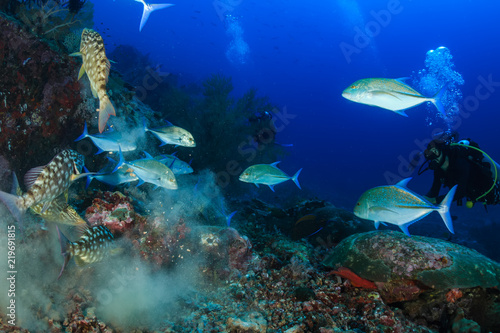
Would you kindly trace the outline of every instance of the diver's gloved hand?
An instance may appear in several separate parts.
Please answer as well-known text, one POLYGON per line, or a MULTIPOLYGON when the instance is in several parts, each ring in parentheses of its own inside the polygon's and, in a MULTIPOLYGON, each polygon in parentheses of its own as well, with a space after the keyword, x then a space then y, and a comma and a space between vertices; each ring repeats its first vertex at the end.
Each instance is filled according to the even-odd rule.
POLYGON ((423 197, 427 200, 433 204, 436 204, 437 200, 436 202, 436 198, 431 198, 424 195, 423 197))

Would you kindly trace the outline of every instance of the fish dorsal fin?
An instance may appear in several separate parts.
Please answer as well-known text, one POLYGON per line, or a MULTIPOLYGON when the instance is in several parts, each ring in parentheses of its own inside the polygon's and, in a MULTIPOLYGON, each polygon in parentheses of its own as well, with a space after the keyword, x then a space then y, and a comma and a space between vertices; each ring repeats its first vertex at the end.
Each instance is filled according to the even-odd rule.
POLYGON ((146 157, 143 159, 154 159, 148 152, 144 151, 142 152, 144 153, 146 157))
POLYGON ((396 186, 398 186, 406 188, 408 183, 412 178, 413 177, 409 177, 409 178, 404 179, 397 183, 396 186))
POLYGON ((25 186, 29 189, 33 186, 38 177, 45 167, 46 166, 40 166, 31 169, 25 174, 24 178, 25 186))
POLYGON ((410 77, 403 77, 399 78, 395 79, 395 80, 400 82, 404 84, 406 84, 406 81, 410 79, 410 77))
POLYGON ((270 166, 274 167, 278 167, 276 166, 282 161, 276 161, 278 162, 271 163, 270 166))

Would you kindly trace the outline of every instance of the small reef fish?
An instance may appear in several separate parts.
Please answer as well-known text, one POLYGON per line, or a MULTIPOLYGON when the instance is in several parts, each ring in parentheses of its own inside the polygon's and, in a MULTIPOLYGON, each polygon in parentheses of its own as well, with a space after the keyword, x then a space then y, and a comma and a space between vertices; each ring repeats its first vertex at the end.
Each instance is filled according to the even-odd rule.
POLYGON ((441 114, 445 115, 444 107, 440 100, 443 94, 446 90, 446 85, 441 88, 441 90, 432 97, 426 97, 421 94, 403 82, 399 79, 373 78, 369 78, 356 81, 343 91, 342 96, 347 99, 358 103, 375 106, 393 111, 403 116, 407 116, 404 111, 409 108, 419 105, 425 102, 429 102, 433 103, 441 114))
POLYGON ((56 226, 58 233, 61 246, 61 252, 64 258, 64 263, 57 279, 59 279, 68 263, 71 258, 75 258, 75 262, 78 266, 82 266, 100 261, 104 258, 109 251, 108 249, 113 243, 114 236, 107 227, 100 225, 101 226, 88 227, 87 224, 82 235, 78 241, 74 242, 69 241, 63 233, 56 226))
POLYGON ((178 146, 191 147, 195 147, 196 145, 195 141, 191 133, 184 129, 173 125, 170 123, 166 126, 154 129, 149 129, 146 124, 144 119, 144 132, 150 132, 156 136, 163 143, 159 146, 163 146, 167 144, 170 144, 178 146))
POLYGON ((193 170, 189 163, 183 161, 176 157, 175 154, 170 155, 164 154, 165 155, 156 156, 155 159, 169 167, 173 172, 176 175, 188 174, 193 173, 193 170))
POLYGON ((120 154, 119 170, 124 167, 126 172, 130 172, 133 176, 138 177, 139 181, 138 186, 139 186, 146 182, 166 189, 177 189, 178 187, 175 176, 171 169, 164 164, 156 160, 149 154, 145 151, 146 158, 141 159, 128 162, 123 160, 123 155, 120 154))
POLYGON ((72 150, 67 149, 58 154, 46 165, 34 168, 27 172, 24 178, 28 191, 20 196, 7 193, 0 191, 0 200, 6 205, 17 221, 21 223, 23 215, 28 208, 41 204, 43 205, 39 213, 44 213, 50 207, 53 200, 66 192, 72 182, 88 175, 80 173, 84 163, 83 156, 72 150))
POLYGON ((149 17, 152 12, 157 10, 167 8, 175 5, 173 4, 149 4, 147 3, 143 0, 136 0, 134 1, 142 3, 144 7, 139 29, 141 32, 146 23, 149 17))
POLYGON ((117 152, 120 150, 123 152, 127 152, 134 151, 137 147, 134 141, 129 138, 125 137, 120 133, 114 130, 110 130, 105 132, 101 134, 90 135, 87 129, 87 125, 85 122, 83 133, 74 141, 76 142, 88 137, 95 144, 98 149, 96 155, 105 152, 117 152))
POLYGON ((456 184, 447 194, 439 206, 434 205, 423 197, 410 190, 405 186, 412 178, 407 178, 392 186, 381 186, 370 189, 363 194, 358 201, 354 209, 354 214, 358 217, 374 221, 375 227, 378 229, 379 224, 385 222, 398 226, 409 237, 408 226, 418 221, 434 211, 437 211, 441 216, 446 226, 451 233, 454 233, 451 217, 449 211, 457 186, 456 184))
POLYGON ((103 39, 99 33, 91 29, 85 28, 81 36, 80 51, 72 54, 69 56, 82 56, 83 63, 79 72, 78 80, 86 72, 90 82, 92 93, 95 98, 99 98, 99 116, 98 125, 100 134, 104 131, 108 120, 111 115, 116 115, 115 110, 107 94, 106 89, 110 68, 110 63, 106 56, 103 39))
POLYGON ((291 179, 295 183, 299 189, 301 189, 300 185, 298 181, 298 177, 303 168, 300 169, 291 177, 277 167, 279 161, 271 164, 259 164, 251 166, 244 170, 242 174, 240 175, 239 180, 245 182, 254 184, 259 188, 258 184, 268 185, 273 192, 275 185, 291 179))

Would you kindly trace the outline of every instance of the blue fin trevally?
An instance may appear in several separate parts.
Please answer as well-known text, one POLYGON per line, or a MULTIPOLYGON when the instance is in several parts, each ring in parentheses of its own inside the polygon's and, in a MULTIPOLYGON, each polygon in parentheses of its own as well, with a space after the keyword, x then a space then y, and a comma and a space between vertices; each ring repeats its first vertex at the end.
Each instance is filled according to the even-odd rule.
POLYGON ((446 90, 446 85, 441 88, 433 97, 426 97, 421 94, 406 84, 400 79, 374 78, 369 78, 356 81, 343 91, 342 96, 347 99, 358 103, 375 106, 393 111, 398 114, 406 116, 405 110, 421 104, 425 102, 429 102, 433 103, 441 114, 445 115, 444 107, 440 100, 443 94, 446 90))
POLYGON ((143 121, 143 126, 144 132, 150 132, 158 138, 163 143, 159 146, 163 146, 167 144, 170 144, 178 146, 191 147, 195 147, 196 143, 191 133, 190 132, 167 121, 167 126, 151 129, 147 127, 145 118, 143 121))
POLYGON ((128 138, 117 131, 111 130, 105 132, 101 134, 90 135, 87 129, 87 125, 85 122, 83 133, 75 141, 79 141, 87 137, 91 139, 92 141, 97 147, 99 149, 96 155, 105 152, 117 152, 120 150, 124 152, 134 151, 137 147, 134 141, 131 141, 131 138, 128 138))
POLYGON ((146 23, 149 17, 152 12, 157 10, 167 8, 175 5, 173 4, 149 4, 147 3, 143 0, 136 0, 134 1, 142 3, 144 7, 139 29, 141 32, 146 23))
POLYGON ((433 204, 422 196, 413 192, 406 187, 411 178, 406 178, 395 185, 389 186, 379 186, 364 192, 358 201, 354 209, 354 213, 356 216, 364 219, 373 220, 377 229, 380 223, 386 222, 397 226, 409 237, 408 226, 418 221, 434 211, 437 211, 441 216, 446 226, 451 233, 454 233, 451 217, 449 213, 449 207, 453 199, 457 186, 456 184, 447 194, 439 206, 433 204))
POLYGON ((251 166, 244 170, 240 176, 239 175, 239 180, 245 182, 255 184, 258 188, 258 184, 268 185, 273 192, 275 185, 291 179, 297 186, 301 189, 300 185, 298 181, 298 177, 303 168, 300 169, 291 177, 277 167, 279 161, 271 164, 259 164, 251 166))
POLYGON ((174 173, 176 175, 188 174, 193 173, 193 170, 190 164, 186 162, 179 159, 175 154, 170 155, 166 154, 165 154, 158 156, 155 157, 155 159, 169 167, 174 173))

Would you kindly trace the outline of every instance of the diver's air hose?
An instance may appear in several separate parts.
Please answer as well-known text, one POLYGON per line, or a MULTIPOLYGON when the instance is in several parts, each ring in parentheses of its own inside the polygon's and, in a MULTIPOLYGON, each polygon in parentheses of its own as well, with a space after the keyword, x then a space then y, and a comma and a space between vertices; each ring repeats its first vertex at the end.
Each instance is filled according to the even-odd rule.
POLYGON ((498 171, 496 163, 489 155, 482 150, 476 147, 470 145, 459 143, 451 143, 450 146, 462 146, 468 148, 472 148, 480 152, 490 160, 494 168, 495 172, 494 182, 493 183, 491 187, 484 193, 480 196, 475 199, 475 201, 477 201, 487 195, 495 186, 497 182, 498 176, 498 171))

